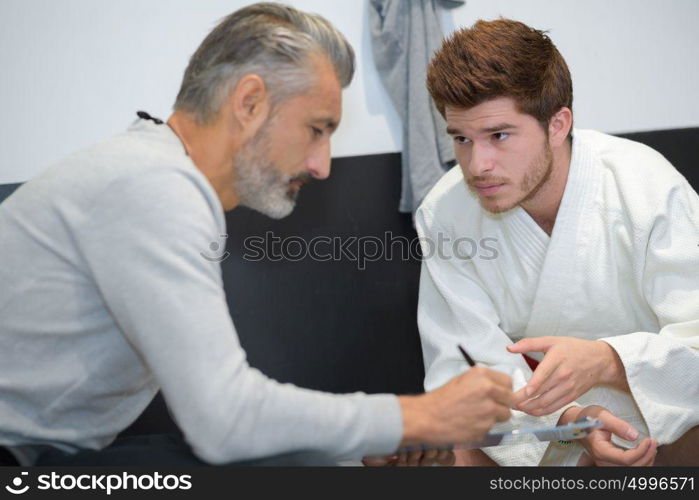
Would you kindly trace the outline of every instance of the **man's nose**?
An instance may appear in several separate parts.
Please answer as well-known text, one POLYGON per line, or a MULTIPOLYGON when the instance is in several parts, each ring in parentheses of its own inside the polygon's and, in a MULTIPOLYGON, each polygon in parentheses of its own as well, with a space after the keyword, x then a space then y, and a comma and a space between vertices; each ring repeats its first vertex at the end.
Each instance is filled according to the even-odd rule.
POLYGON ((313 178, 321 180, 328 178, 330 171, 330 165, 331 161, 330 152, 330 142, 329 139, 324 141, 311 151, 306 161, 306 170, 313 178))
POLYGON ((468 169, 470 174, 475 177, 482 176, 492 170, 494 165, 494 161, 492 148, 491 148, 486 145, 482 145, 476 143, 472 144, 470 160, 468 164, 468 169))

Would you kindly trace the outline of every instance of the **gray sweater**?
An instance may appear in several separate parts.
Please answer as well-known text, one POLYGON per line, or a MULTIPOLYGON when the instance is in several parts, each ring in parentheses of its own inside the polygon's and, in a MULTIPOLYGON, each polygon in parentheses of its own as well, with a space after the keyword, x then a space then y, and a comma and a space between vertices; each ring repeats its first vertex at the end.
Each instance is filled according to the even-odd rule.
POLYGON ((179 426, 198 457, 216 464, 303 449, 324 451, 338 458, 355 458, 367 454, 393 452, 403 434, 400 407, 394 395, 333 395, 277 383, 249 366, 238 340, 223 291, 220 264, 201 257, 226 232, 224 214, 214 190, 188 157, 170 127, 139 120, 125 133, 72 156, 21 187, 0 206, 0 445, 49 444, 71 451, 80 448, 102 449, 139 416, 160 387, 179 426))

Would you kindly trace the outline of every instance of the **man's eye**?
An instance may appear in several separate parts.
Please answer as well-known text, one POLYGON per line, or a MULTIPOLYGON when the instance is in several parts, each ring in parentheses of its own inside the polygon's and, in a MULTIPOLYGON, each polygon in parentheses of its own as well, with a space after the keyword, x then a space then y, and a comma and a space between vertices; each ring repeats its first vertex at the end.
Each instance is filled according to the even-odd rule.
POLYGON ((500 132, 493 134, 493 136, 497 141, 501 141, 507 138, 511 134, 504 132, 500 132))
POLYGON ((462 136, 454 136, 454 141, 458 143, 459 144, 466 144, 471 142, 470 139, 467 138, 462 136))
POLYGON ((322 136, 323 135, 323 131, 319 128, 315 127, 311 127, 312 133, 314 137, 314 138, 318 138, 322 136))

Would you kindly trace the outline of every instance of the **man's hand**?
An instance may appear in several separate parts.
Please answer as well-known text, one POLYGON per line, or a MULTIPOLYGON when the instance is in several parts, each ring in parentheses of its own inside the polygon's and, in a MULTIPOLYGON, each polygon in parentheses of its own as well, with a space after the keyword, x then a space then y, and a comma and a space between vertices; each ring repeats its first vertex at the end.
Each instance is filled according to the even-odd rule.
POLYGON ((544 359, 537 367, 528 383, 514 395, 514 408, 535 416, 547 415, 567 405, 596 385, 606 385, 629 391, 624 368, 619 357, 610 345, 602 341, 594 341, 565 337, 539 337, 524 339, 507 347, 508 351, 514 353, 541 352, 545 353, 544 359))
POLYGON ((507 421, 511 416, 510 408, 513 396, 510 376, 484 367, 473 367, 463 374, 454 378, 441 387, 431 392, 417 396, 399 396, 402 413, 404 431, 401 447, 423 447, 426 449, 379 457, 366 457, 362 462, 368 466, 384 466, 453 465, 456 457, 452 451, 444 448, 454 444, 480 441, 496 422, 507 421))
POLYGON ((483 367, 473 367, 463 374, 454 378, 441 387, 431 392, 417 396, 400 396, 399 400, 403 414, 404 432, 402 446, 439 446, 478 441, 496 423, 510 419, 510 407, 512 400, 511 378, 505 374, 483 367))
POLYGON ((616 417, 606 409, 600 406, 593 405, 583 408, 573 407, 565 411, 559 420, 559 425, 565 425, 586 416, 599 419, 604 426, 593 430, 588 436, 580 441, 588 453, 582 457, 578 465, 617 466, 649 466, 653 464, 657 451, 658 442, 649 438, 643 438, 635 448, 624 450, 611 442, 612 433, 625 440, 634 441, 638 436, 638 431, 625 421, 616 417))

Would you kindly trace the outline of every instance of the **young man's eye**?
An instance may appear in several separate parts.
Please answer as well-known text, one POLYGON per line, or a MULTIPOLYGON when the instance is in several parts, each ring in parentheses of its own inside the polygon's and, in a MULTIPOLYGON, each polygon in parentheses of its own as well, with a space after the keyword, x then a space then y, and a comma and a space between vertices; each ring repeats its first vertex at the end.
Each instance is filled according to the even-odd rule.
POLYGON ((506 132, 500 132, 493 134, 493 136, 497 141, 501 141, 507 138, 510 134, 506 132))
POLYGON ((471 142, 470 139, 467 138, 462 136, 454 136, 454 140, 456 143, 464 145, 469 143, 471 142))
POLYGON ((323 131, 319 128, 315 127, 311 127, 312 133, 314 137, 314 138, 318 138, 322 136, 323 135, 323 131))

